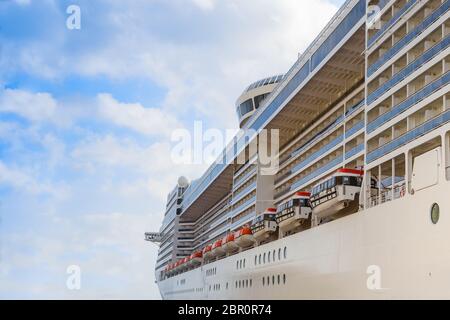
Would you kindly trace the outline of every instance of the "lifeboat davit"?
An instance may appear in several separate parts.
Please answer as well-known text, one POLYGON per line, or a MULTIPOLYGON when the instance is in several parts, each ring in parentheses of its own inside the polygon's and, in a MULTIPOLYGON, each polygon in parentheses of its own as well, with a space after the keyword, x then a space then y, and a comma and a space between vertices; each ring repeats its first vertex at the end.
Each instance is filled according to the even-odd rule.
POLYGON ((344 168, 336 171, 336 173, 331 177, 313 187, 310 199, 313 214, 319 218, 323 218, 332 216, 338 214, 342 215, 357 212, 359 204, 359 199, 364 171, 362 170, 344 168))
POLYGON ((194 252, 190 257, 190 264, 195 267, 201 265, 203 259, 202 258, 203 256, 202 251, 196 251, 198 252, 194 252))
POLYGON ((257 241, 261 241, 266 239, 277 230, 276 213, 276 208, 268 208, 264 213, 258 216, 253 220, 251 228, 252 229, 252 233, 254 237, 257 241))
POLYGON ((213 258, 212 252, 210 251, 212 251, 212 247, 211 245, 207 245, 203 250, 202 255, 203 253, 203 258, 207 260, 213 258))
POLYGON ((222 240, 222 247, 226 253, 231 253, 236 252, 239 248, 239 247, 235 242, 235 237, 234 233, 228 233, 222 240))
POLYGON ((283 231, 287 231, 295 228, 299 226, 305 222, 309 220, 311 212, 311 207, 309 201, 311 194, 312 193, 303 191, 295 194, 293 198, 282 204, 278 206, 276 216, 276 220, 279 226, 283 231))
POLYGON ((222 246, 222 239, 219 239, 213 244, 211 252, 214 257, 219 257, 225 255, 225 251, 222 246))
POLYGON ((248 226, 244 226, 244 227, 234 233, 235 242, 238 246, 242 248, 246 248, 253 245, 255 243, 255 239, 252 232, 251 228, 248 226))

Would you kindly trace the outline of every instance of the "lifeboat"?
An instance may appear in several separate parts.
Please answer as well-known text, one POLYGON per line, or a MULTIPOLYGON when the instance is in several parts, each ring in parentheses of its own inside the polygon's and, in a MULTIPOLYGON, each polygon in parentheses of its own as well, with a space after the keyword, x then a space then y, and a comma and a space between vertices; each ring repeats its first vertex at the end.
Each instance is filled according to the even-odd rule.
POLYGON ((203 259, 202 258, 203 256, 202 251, 196 251, 198 252, 194 252, 190 257, 190 262, 192 266, 197 267, 197 266, 201 265, 203 259))
POLYGON ((228 233, 222 240, 222 247, 226 253, 232 253, 238 250, 239 248, 235 241, 235 234, 233 233, 228 233))
POLYGON ((190 263, 190 256, 186 257, 183 260, 183 269, 185 270, 189 269, 190 263))
POLYGON ((219 239, 213 244, 211 252, 214 257, 219 257, 225 255, 225 251, 222 246, 222 239, 219 239))
POLYGON ((253 220, 251 228, 252 229, 252 233, 254 237, 257 241, 261 241, 266 239, 272 235, 277 230, 276 213, 276 208, 268 208, 264 213, 258 216, 253 220))
POLYGON ((211 252, 212 251, 212 247, 211 245, 207 245, 203 250, 202 255, 203 253, 203 258, 207 260, 208 259, 212 258, 213 256, 211 252))
POLYGON ((235 242, 238 246, 242 248, 246 248, 253 245, 255 243, 255 239, 252 232, 251 228, 247 226, 244 226, 244 227, 234 233, 235 242))
POLYGON ((182 272, 186 271, 188 268, 188 263, 189 259, 186 257, 187 258, 182 258, 180 261, 179 270, 182 272))
POLYGON ((295 194, 293 198, 282 204, 278 206, 276 216, 276 220, 280 229, 284 231, 288 231, 293 229, 299 226, 310 219, 311 210, 312 212, 309 201, 311 194, 312 193, 303 191, 295 194))
POLYGON ((331 178, 329 178, 313 187, 310 199, 313 214, 319 218, 323 218, 333 216, 338 214, 342 215, 352 213, 358 211, 359 199, 364 171, 362 170, 344 168, 336 171, 331 178))
POLYGON ((174 263, 173 267, 173 271, 174 273, 178 273, 179 272, 180 260, 178 260, 178 261, 174 263))
POLYGON ((171 275, 173 274, 173 264, 169 264, 168 269, 168 274, 171 275))

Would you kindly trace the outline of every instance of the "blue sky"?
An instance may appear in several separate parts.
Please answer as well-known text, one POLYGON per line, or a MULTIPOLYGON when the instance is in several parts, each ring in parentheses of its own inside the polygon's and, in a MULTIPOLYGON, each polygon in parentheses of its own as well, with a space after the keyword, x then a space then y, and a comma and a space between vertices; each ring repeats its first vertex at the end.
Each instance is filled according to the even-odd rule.
POLYGON ((144 231, 158 230, 164 209, 166 195, 174 186, 179 175, 197 178, 208 165, 175 165, 171 160, 171 133, 178 128, 191 129, 195 120, 202 120, 204 128, 232 129, 237 126, 233 102, 249 83, 266 76, 285 72, 325 25, 343 1, 312 0, 133 0, 60 1, 54 0, 1 0, 0 5, 0 298, 48 299, 116 298, 159 299, 153 272, 157 251, 156 247, 143 241, 144 231), (66 8, 73 3, 81 8, 81 30, 66 29, 66 8), (66 267, 79 264, 81 271, 81 289, 73 291, 66 288, 66 267))

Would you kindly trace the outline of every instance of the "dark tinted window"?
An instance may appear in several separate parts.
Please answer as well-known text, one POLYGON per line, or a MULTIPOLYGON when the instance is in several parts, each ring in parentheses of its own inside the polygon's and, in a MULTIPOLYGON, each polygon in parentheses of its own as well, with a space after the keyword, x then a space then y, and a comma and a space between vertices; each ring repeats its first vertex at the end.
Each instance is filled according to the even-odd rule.
POLYGON ((252 99, 248 99, 240 105, 240 112, 241 116, 243 116, 248 113, 252 111, 253 109, 253 104, 252 99))
POLYGON ((255 109, 258 109, 261 104, 265 98, 266 98, 268 94, 265 94, 261 95, 254 97, 255 107, 255 109))

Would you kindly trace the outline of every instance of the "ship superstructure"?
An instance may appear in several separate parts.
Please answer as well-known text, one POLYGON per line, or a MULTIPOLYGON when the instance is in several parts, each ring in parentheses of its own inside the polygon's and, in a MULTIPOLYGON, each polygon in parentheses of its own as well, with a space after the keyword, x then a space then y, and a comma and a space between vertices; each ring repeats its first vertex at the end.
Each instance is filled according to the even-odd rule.
POLYGON ((168 197, 167 211, 160 232, 147 235, 148 239, 160 244, 156 275, 162 297, 167 299, 212 298, 228 299, 265 298, 373 298, 450 297, 450 250, 450 219, 439 212, 450 212, 450 119, 449 68, 450 19, 449 0, 348 0, 314 41, 285 75, 270 77, 251 84, 238 99, 236 106, 241 128, 253 133, 246 135, 238 134, 215 163, 198 179, 189 184, 183 180, 168 197), (279 129, 278 167, 271 175, 264 170, 259 153, 251 151, 251 143, 265 129, 279 129), (370 270, 379 270, 386 286, 370 288, 367 279, 370 270), (235 160, 245 158, 244 164, 235 160))

